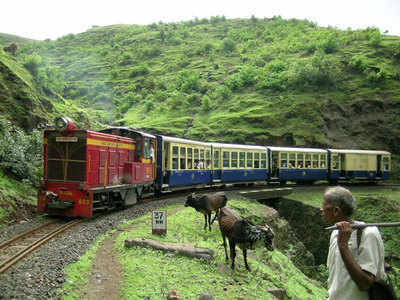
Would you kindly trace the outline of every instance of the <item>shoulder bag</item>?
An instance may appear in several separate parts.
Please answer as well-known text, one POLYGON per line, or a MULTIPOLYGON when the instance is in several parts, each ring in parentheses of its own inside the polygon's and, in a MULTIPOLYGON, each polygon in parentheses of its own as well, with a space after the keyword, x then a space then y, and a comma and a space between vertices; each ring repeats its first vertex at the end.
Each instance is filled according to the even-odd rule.
MULTIPOLYGON (((375 281, 371 286, 368 291, 369 299, 372 300, 397 300, 397 298, 394 292, 391 281, 389 276, 387 274, 387 280, 388 282, 375 281)), ((357 244, 359 248, 359 246, 361 241, 362 229, 358 229, 357 232, 357 244)))

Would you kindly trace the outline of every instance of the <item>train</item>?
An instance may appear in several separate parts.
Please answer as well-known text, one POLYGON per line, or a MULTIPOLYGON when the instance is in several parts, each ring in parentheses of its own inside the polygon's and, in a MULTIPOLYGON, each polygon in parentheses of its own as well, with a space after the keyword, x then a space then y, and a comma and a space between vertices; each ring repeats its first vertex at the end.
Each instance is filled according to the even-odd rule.
POLYGON ((141 200, 144 194, 159 194, 167 191, 228 184, 252 184, 258 182, 284 184, 288 182, 303 183, 312 183, 323 180, 335 184, 339 182, 356 180, 376 182, 388 179, 391 171, 391 153, 387 151, 304 148, 246 145, 199 141, 147 133, 131 127, 122 127, 114 126, 100 131, 80 130, 68 117, 58 117, 55 123, 55 129, 44 130, 43 140, 43 175, 38 192, 38 212, 64 216, 90 218, 96 211, 120 208, 134 204, 141 200))

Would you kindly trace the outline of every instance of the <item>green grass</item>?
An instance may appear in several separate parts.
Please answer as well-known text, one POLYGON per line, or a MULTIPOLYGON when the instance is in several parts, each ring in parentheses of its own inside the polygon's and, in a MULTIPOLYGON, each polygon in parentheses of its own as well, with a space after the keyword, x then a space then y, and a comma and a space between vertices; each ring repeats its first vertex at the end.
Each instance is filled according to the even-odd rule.
POLYGON ((14 220, 19 215, 24 212, 26 205, 33 206, 36 204, 36 190, 27 183, 14 180, 7 176, 0 170, 0 228, 9 222, 14 220))
MULTIPOLYGON (((296 296, 300 299, 321 299, 326 298, 326 290, 317 283, 307 278, 301 271, 297 269, 289 259, 277 250, 269 252, 265 249, 259 249, 248 252, 248 261, 253 271, 249 272, 245 269, 241 251, 237 248, 236 267, 235 271, 231 271, 229 265, 225 264, 225 255, 217 223, 213 225, 211 232, 203 230, 203 216, 190 208, 179 209, 183 207, 175 205, 166 208, 171 214, 167 217, 168 231, 166 236, 155 236, 151 234, 151 214, 125 223, 123 227, 133 227, 133 232, 121 232, 115 242, 114 249, 120 258, 123 271, 123 281, 120 282, 122 299, 165 299, 168 292, 173 289, 178 291, 183 299, 196 299, 199 293, 211 293, 217 299, 235 299, 239 296, 243 296, 247 299, 273 299, 267 290, 277 288, 286 289, 290 299, 296 296), (124 241, 128 238, 138 237, 150 238, 155 240, 182 243, 189 243, 198 247, 205 247, 213 250, 215 255, 214 259, 208 262, 200 259, 192 259, 145 248, 125 248, 124 241)), ((92 262, 102 237, 96 243, 91 250, 76 263, 68 267, 66 284, 64 285, 63 294, 65 299, 79 299, 84 293, 85 284, 87 284, 92 262)), ((229 204, 243 215, 252 215, 255 221, 264 219, 258 204, 254 202, 236 200, 232 199, 229 204)))
MULTIPOLYGON (((142 299, 147 296, 153 299, 163 299, 171 289, 177 290, 183 299, 195 299, 198 294, 208 292, 218 299, 234 299, 239 296, 243 296, 247 299, 271 299, 266 289, 285 288, 290 299, 295 295, 301 299, 320 299, 326 296, 325 290, 315 285, 302 273, 297 269, 287 257, 277 250, 270 252, 264 249, 259 249, 251 254, 256 257, 247 259, 253 271, 249 272, 245 270, 241 251, 237 248, 236 268, 232 273, 229 266, 225 264, 225 256, 220 235, 218 228, 214 224, 211 233, 203 230, 203 217, 191 209, 180 210, 168 217, 168 235, 159 237, 151 235, 151 218, 147 216, 133 222, 134 229, 133 233, 123 233, 118 237, 115 247, 120 254, 124 272, 124 281, 122 285, 122 292, 124 299, 142 299), (215 254, 214 260, 209 262, 166 254, 153 250, 141 248, 135 248, 125 249, 123 245, 126 238, 149 238, 167 242, 188 243, 198 247, 205 247, 213 250, 215 254)), ((234 200, 230 200, 230 204, 243 214, 245 210, 247 214, 259 213, 258 204, 234 200)))

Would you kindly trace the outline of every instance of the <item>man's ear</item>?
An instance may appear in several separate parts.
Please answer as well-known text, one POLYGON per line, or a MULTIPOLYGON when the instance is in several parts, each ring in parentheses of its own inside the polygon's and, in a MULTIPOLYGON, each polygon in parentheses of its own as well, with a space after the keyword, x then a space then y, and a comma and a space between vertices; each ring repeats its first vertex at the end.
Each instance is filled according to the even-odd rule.
POLYGON ((333 212, 335 216, 342 216, 342 211, 340 207, 336 206, 333 208, 333 212))

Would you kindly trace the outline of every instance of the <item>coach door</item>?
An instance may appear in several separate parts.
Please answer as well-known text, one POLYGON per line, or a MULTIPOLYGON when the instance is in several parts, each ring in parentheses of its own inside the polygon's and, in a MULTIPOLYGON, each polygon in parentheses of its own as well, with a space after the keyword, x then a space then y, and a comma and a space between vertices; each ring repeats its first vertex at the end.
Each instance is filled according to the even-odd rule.
POLYGON ((345 155, 344 153, 340 153, 339 155, 340 167, 340 177, 345 177, 346 175, 346 170, 345 155))
POLYGON ((378 155, 376 156, 377 160, 377 170, 376 177, 382 177, 382 155, 378 155))

